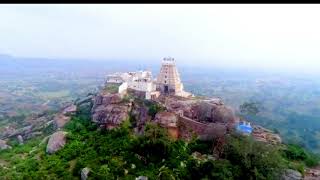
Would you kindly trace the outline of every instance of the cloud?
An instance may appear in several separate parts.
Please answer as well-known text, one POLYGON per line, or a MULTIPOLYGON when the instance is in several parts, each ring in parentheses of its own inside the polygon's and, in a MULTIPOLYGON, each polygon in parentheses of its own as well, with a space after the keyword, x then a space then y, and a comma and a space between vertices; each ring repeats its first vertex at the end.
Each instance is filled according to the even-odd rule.
POLYGON ((295 4, 287 5, 259 5, 255 4, 245 5, 236 4, 232 5, 221 4, 203 5, 199 4, 171 5, 162 4, 152 5, 123 5, 117 4, 93 5, 59 5, 0 5, 0 51, 9 52, 18 56, 24 56, 62 58, 89 58, 138 60, 153 60, 157 61, 164 56, 173 56, 184 63, 222 66, 272 68, 284 68, 297 70, 304 69, 315 71, 319 65, 320 56, 318 52, 320 48, 320 25, 317 21, 320 14, 320 5, 295 4))

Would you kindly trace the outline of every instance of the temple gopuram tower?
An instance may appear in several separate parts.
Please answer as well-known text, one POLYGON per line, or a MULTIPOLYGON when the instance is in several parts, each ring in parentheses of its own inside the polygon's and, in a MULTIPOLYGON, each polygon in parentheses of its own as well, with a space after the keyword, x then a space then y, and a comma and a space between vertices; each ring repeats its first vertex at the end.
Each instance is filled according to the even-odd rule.
POLYGON ((163 59, 162 64, 159 75, 158 74, 157 81, 157 90, 160 91, 161 94, 174 95, 181 95, 179 94, 183 93, 183 84, 181 83, 180 76, 176 67, 174 58, 169 57, 163 59))

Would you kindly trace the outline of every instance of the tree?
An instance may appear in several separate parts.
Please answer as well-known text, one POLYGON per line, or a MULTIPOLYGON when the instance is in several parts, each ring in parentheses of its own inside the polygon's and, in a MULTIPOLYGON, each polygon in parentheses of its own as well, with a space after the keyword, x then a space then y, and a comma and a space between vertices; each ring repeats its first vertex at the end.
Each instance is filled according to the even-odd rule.
POLYGON ((256 102, 246 102, 242 104, 242 106, 241 104, 239 108, 241 113, 248 114, 256 115, 256 114, 260 112, 259 107, 260 104, 256 102))
POLYGON ((239 174, 234 175, 238 179, 246 178, 247 179, 275 179, 280 174, 284 167, 284 162, 280 154, 278 149, 272 146, 265 144, 261 142, 254 141, 251 137, 235 136, 232 135, 227 138, 227 144, 224 150, 223 157, 231 162, 235 166, 239 167, 239 174))

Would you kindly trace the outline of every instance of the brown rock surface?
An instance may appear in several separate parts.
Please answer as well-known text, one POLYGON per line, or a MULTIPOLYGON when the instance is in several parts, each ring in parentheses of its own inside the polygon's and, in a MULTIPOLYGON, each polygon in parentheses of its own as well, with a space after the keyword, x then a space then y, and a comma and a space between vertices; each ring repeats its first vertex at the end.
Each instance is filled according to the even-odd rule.
POLYGON ((269 130, 260 126, 253 126, 252 136, 258 141, 260 141, 272 144, 277 144, 281 143, 281 137, 277 134, 276 134, 269 130))
POLYGON ((71 105, 70 105, 63 109, 62 114, 66 115, 70 115, 76 112, 77 110, 77 106, 73 104, 71 105))
POLYGON ((54 122, 57 128, 61 128, 67 123, 70 121, 71 117, 67 116, 66 116, 62 113, 57 113, 59 114, 55 115, 54 120, 54 122))

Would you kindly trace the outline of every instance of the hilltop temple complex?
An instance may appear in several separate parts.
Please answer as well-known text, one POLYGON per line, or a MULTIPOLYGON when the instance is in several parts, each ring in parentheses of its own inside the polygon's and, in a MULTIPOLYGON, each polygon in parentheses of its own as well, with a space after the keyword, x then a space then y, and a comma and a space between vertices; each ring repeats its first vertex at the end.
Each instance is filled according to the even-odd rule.
POLYGON ((231 107, 225 105, 220 98, 199 98, 188 92, 184 91, 184 87, 177 69, 174 58, 169 57, 163 59, 158 77, 153 79, 151 71, 142 71, 119 73, 108 75, 106 81, 106 86, 111 85, 115 85, 116 89, 111 93, 107 90, 102 92, 94 97, 94 101, 92 109, 92 121, 98 123, 100 127, 111 129, 119 126, 122 122, 131 117, 136 120, 135 126, 135 131, 141 134, 147 121, 152 121, 167 129, 171 137, 175 139, 181 138, 186 139, 190 139, 195 134, 201 139, 207 140, 216 137, 222 137, 229 133, 236 131, 245 135, 251 135, 260 141, 265 141, 275 143, 281 142, 280 137, 260 127, 252 127, 250 123, 242 120, 236 115, 231 107), (150 104, 162 106, 163 110, 157 111, 155 115, 150 115, 150 104), (135 101, 134 98, 123 98, 127 95, 132 95, 138 99, 147 101, 135 101))
POLYGON ((122 95, 126 94, 128 91, 132 90, 137 92, 141 94, 146 99, 150 99, 154 100, 159 97, 160 94, 167 95, 172 95, 184 97, 191 97, 192 94, 184 91, 182 82, 181 82, 179 73, 176 67, 174 58, 169 57, 163 59, 161 68, 158 77, 155 79, 152 78, 152 73, 149 71, 140 71, 134 72, 118 73, 112 74, 107 76, 107 80, 106 83, 111 83, 120 84, 118 89, 118 93, 122 95))

